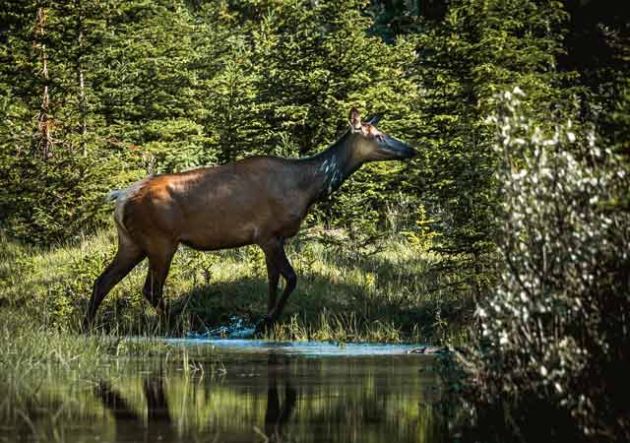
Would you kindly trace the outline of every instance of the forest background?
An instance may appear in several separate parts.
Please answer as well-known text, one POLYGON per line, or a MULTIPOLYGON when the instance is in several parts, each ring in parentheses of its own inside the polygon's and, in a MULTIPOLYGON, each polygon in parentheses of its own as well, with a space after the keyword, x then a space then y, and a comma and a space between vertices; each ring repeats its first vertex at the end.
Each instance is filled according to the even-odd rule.
MULTIPOLYGON (((252 155, 307 156, 323 150, 346 128, 349 108, 356 105, 364 114, 383 113, 382 129, 415 146, 421 154, 411 162, 370 164, 352 177, 337 194, 315 207, 290 252, 301 278, 284 322, 275 330, 277 337, 392 341, 413 340, 474 345, 477 350, 471 362, 489 400, 526 398, 525 390, 558 406, 569 391, 575 393, 560 408, 580 421, 581 430, 628 429, 627 424, 606 422, 624 404, 616 379, 628 366, 628 275, 628 166, 630 103, 628 64, 630 60, 629 21, 621 2, 578 0, 221 0, 115 0, 87 1, 5 0, 0 11, 0 223, 1 230, 0 301, 5 318, 18 317, 62 331, 76 331, 94 280, 114 253, 112 209, 103 196, 146 176, 229 162, 252 155), (589 401, 577 394, 594 373, 613 381, 589 401), (614 404, 598 405, 596 397, 610 387, 614 404)), ((103 331, 177 334, 224 325, 235 315, 252 321, 264 313, 264 266, 261 252, 250 248, 211 255, 181 249, 167 284, 167 296, 184 312, 178 324, 164 326, 142 300, 140 270, 105 302, 99 326, 103 331)))

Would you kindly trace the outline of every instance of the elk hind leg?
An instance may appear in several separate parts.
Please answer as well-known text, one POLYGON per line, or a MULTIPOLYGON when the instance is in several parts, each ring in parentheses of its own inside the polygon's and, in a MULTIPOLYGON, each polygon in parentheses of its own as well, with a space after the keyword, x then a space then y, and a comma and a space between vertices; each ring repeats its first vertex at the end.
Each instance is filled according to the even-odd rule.
POLYGON ((175 245, 165 245, 164 247, 148 254, 149 262, 149 268, 143 291, 144 295, 160 316, 166 314, 166 307, 162 297, 164 284, 169 271, 171 262, 177 246, 175 245))
POLYGON ((265 251, 266 258, 266 262, 268 278, 269 289, 268 300, 268 313, 276 306, 277 298, 277 291, 279 282, 280 272, 275 262, 275 258, 273 254, 269 252, 265 251))
POLYGON ((94 320, 98 308, 103 300, 113 287, 125 277, 145 256, 141 249, 123 234, 119 232, 119 241, 118 250, 113 260, 95 282, 83 324, 84 331, 89 330, 94 320))

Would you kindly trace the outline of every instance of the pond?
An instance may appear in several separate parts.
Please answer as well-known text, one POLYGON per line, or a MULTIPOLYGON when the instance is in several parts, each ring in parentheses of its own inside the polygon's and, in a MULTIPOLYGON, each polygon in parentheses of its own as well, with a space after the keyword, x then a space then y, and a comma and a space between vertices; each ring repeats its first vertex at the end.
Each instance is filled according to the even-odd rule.
POLYGON ((145 442, 192 442, 196 441, 239 442, 275 441, 298 442, 415 442, 443 441, 443 422, 436 410, 440 391, 434 357, 407 353, 413 347, 404 345, 340 345, 325 343, 282 343, 250 340, 168 339, 169 352, 151 357, 129 359, 123 363, 112 359, 112 367, 102 379, 70 379, 59 374, 59 382, 37 387, 33 400, 23 402, 24 406, 14 420, 0 422, 0 441, 145 442))

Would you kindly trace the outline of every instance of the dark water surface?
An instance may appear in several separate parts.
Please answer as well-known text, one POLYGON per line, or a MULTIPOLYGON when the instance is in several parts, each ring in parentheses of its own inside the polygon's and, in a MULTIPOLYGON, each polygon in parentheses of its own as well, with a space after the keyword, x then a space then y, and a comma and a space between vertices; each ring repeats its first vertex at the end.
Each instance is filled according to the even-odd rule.
POLYGON ((0 441, 6 441, 139 442, 254 442, 271 441, 302 442, 419 442, 442 441, 441 422, 436 406, 439 394, 438 379, 433 369, 435 363, 433 357, 406 353, 411 347, 390 345, 338 345, 322 343, 276 343, 246 340, 168 340, 169 344, 178 351, 166 355, 127 361, 123 370, 111 371, 112 376, 101 379, 65 381, 61 375, 59 385, 40 386, 35 400, 27 402, 15 423, 0 423, 0 441), (195 352, 186 352, 194 346, 195 352))

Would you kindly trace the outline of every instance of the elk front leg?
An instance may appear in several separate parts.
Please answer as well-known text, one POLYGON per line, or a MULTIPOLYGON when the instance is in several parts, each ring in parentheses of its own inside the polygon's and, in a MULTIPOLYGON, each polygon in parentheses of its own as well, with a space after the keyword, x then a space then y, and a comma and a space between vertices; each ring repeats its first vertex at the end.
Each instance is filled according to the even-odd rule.
POLYGON ((276 306, 269 314, 274 323, 281 314, 288 299, 289 295, 293 292, 296 287, 297 281, 297 277, 285 254, 283 247, 280 251, 279 261, 280 260, 279 266, 281 275, 282 275, 286 282, 284 290, 276 306))
POLYGON ((269 297, 268 312, 265 319, 267 326, 273 324, 280 316, 288 298, 295 288, 297 281, 297 277, 286 256, 284 249, 284 243, 283 239, 274 239, 264 245, 263 249, 266 255, 266 259, 269 277, 269 286, 270 292, 269 297), (276 294, 279 278, 281 274, 286 284, 280 299, 276 302, 276 294))
POLYGON ((268 307, 267 309, 269 313, 276 305, 277 295, 277 290, 279 282, 280 273, 278 268, 276 265, 275 260, 272 254, 266 252, 266 264, 267 268, 269 289, 268 302, 268 307))

